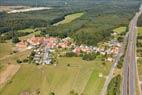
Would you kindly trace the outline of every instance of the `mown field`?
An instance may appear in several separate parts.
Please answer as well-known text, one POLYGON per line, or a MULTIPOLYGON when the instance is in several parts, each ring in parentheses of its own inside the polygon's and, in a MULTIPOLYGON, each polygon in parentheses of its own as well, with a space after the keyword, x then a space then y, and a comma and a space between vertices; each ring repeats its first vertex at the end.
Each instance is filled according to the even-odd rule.
POLYGON ((9 83, 2 89, 0 89, 0 95, 19 95, 22 91, 26 91, 33 92, 37 90, 38 89, 40 91, 41 95, 48 95, 51 91, 55 93, 57 95, 70 95, 70 91, 74 90, 73 91, 80 94, 82 93, 85 95, 98 95, 100 92, 102 88, 106 75, 107 75, 110 68, 111 63, 107 63, 107 65, 102 65, 102 62, 100 61, 92 61, 88 62, 84 61, 79 58, 68 58, 64 57, 66 58, 60 58, 59 63, 57 66, 52 65, 40 66, 33 65, 28 64, 22 65, 22 67, 21 68, 9 83), (100 79, 99 74, 103 73, 103 77, 101 77, 100 79), (67 64, 70 64, 70 66, 67 66, 67 64))

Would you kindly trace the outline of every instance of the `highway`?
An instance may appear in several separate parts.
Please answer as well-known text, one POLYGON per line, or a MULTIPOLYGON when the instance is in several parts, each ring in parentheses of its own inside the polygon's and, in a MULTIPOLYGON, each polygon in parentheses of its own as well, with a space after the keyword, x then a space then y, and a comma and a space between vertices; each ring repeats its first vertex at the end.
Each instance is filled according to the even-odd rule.
POLYGON ((113 64, 110 71, 108 76, 107 77, 103 87, 100 95, 106 95, 107 91, 107 88, 110 82, 113 77, 113 74, 115 70, 117 67, 117 65, 121 57, 124 53, 127 42, 128 37, 128 33, 127 32, 124 38, 123 43, 119 51, 118 55, 117 55, 113 64))
POLYGON ((107 77, 103 87, 100 95, 106 95, 107 91, 107 88, 110 82, 113 77, 113 74, 120 59, 123 54, 124 54, 126 45, 127 43, 126 55, 125 53, 124 62, 125 64, 123 66, 123 73, 122 78, 123 76, 122 85, 121 95, 135 95, 135 87, 136 71, 136 48, 137 32, 137 21, 139 16, 141 15, 142 11, 142 7, 141 5, 140 10, 134 17, 131 21, 129 25, 129 30, 125 36, 123 42, 123 44, 112 66, 108 76, 107 77))
POLYGON ((136 13, 136 14, 131 21, 129 25, 128 38, 128 42, 126 52, 124 59, 123 71, 122 78, 123 76, 122 85, 122 90, 121 95, 136 95, 136 88, 135 90, 136 86, 136 64, 137 66, 136 62, 137 64, 136 55, 136 49, 137 33, 137 23, 138 17, 141 15, 142 11, 142 7, 140 7, 140 11, 136 13))

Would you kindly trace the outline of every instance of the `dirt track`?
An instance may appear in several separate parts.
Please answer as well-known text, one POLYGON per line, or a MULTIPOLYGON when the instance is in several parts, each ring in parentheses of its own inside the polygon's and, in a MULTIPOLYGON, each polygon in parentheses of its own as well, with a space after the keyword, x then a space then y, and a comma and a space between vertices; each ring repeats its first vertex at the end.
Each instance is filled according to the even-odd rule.
POLYGON ((20 65, 16 65, 12 64, 13 65, 8 65, 5 70, 0 73, 0 87, 1 87, 7 83, 8 81, 9 80, 14 76, 19 69, 20 67, 20 65))

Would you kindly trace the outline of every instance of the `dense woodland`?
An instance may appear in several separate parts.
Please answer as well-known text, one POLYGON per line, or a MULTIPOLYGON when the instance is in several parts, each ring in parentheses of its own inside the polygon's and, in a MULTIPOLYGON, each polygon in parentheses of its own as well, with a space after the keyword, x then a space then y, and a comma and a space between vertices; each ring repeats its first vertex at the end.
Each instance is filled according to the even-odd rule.
MULTIPOLYGON (((11 33, 9 32, 14 31, 15 35, 17 33, 16 31, 21 29, 30 28, 44 27, 47 29, 42 29, 41 35, 50 34, 48 35, 61 37, 63 38, 69 36, 73 38, 79 44, 81 44, 96 45, 98 42, 109 39, 109 37, 112 31, 112 29, 121 26, 127 26, 130 20, 138 9, 139 7, 139 2, 128 2, 126 1, 122 3, 123 2, 116 2, 118 1, 113 2, 109 2, 103 3, 99 2, 97 3, 92 1, 88 3, 84 2, 79 3, 77 7, 72 5, 74 4, 76 5, 76 3, 71 2, 70 5, 58 6, 54 6, 54 9, 41 11, 23 13, 9 14, 2 12, 0 14, 0 20, 1 18, 0 25, 0 33, 1 35, 6 33, 6 35, 10 35, 11 33), (51 25, 53 24, 65 18, 64 17, 64 16, 71 13, 80 12, 80 11, 84 12, 84 15, 80 18, 70 23, 62 25, 56 26, 51 25)), ((11 38, 13 37, 6 37, 3 39, 11 38)))

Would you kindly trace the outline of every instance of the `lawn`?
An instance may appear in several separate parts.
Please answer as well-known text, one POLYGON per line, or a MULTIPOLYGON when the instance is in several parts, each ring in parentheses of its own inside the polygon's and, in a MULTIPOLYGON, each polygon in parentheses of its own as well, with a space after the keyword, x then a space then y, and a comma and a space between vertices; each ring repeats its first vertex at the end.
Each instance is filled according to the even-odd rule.
POLYGON ((25 91, 33 92, 38 89, 40 91, 41 95, 48 95, 50 91, 56 92, 54 93, 57 95, 69 95, 69 92, 72 90, 80 94, 83 93, 86 95, 99 95, 100 92, 103 86, 103 85, 105 78, 104 78, 108 73, 109 69, 110 71, 111 64, 109 63, 106 64, 108 65, 102 65, 102 62, 98 61, 89 61, 89 62, 81 60, 80 58, 68 58, 64 57, 59 59, 59 64, 56 66, 52 65, 40 66, 29 64, 22 65, 22 66, 15 76, 13 78, 4 88, 0 89, 0 95, 19 95, 20 92, 25 91), (105 76, 101 78, 99 76, 99 73, 101 73, 105 76), (68 68, 67 64, 71 64, 70 65, 68 68))
POLYGON ((119 34, 120 34, 126 31, 126 27, 119 27, 113 30, 113 31, 119 34))
POLYGON ((82 12, 80 13, 76 13, 65 16, 65 19, 53 25, 57 25, 69 23, 76 19, 77 19, 84 15, 84 13, 82 12))

